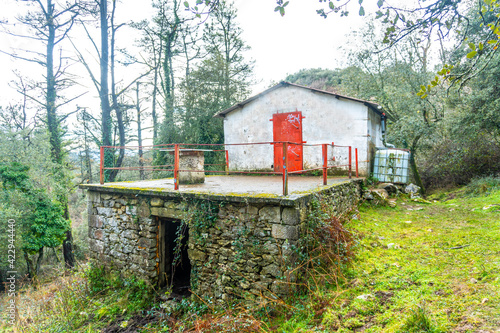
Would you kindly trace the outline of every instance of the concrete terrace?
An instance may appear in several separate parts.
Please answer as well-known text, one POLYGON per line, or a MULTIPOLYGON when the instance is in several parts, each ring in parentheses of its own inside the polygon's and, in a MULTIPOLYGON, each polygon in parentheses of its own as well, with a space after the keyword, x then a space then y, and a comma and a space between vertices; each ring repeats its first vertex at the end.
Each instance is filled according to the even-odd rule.
POLYGON ((282 195, 283 191, 283 187, 282 176, 259 176, 225 175, 223 176, 206 176, 204 184, 180 185, 178 192, 174 190, 174 182, 173 178, 137 181, 127 181, 110 183, 106 183, 102 185, 96 184, 91 184, 81 185, 81 188, 103 192, 134 192, 144 194, 160 194, 164 195, 173 194, 201 194, 230 197, 243 197, 295 199, 303 196, 312 192, 320 191, 335 185, 361 179, 362 178, 334 177, 328 177, 328 185, 323 185, 323 181, 321 176, 290 176, 288 184, 289 191, 289 195, 285 197, 282 195))

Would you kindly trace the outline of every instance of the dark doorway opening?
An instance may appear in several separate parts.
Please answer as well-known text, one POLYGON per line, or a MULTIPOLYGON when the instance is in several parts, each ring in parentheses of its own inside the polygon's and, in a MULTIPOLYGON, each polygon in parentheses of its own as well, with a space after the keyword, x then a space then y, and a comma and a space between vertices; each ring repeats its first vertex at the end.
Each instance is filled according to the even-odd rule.
POLYGON ((191 266, 187 251, 189 238, 189 232, 187 224, 183 223, 177 219, 173 219, 159 218, 159 284, 160 287, 167 287, 171 289, 171 297, 176 298, 186 297, 190 295, 190 282, 191 266))

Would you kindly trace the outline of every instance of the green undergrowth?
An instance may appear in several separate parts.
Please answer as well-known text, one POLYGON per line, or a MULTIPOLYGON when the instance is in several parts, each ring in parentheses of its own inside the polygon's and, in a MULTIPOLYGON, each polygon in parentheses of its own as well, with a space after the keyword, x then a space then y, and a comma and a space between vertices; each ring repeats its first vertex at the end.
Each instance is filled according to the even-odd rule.
MULTIPOLYGON (((24 332, 98 332, 117 323, 125 327, 128 320, 137 317, 147 316, 145 310, 150 307, 150 303, 153 298, 153 290, 150 284, 133 276, 125 277, 113 270, 105 269, 101 266, 95 265, 88 265, 69 275, 60 275, 52 278, 51 282, 34 286, 28 286, 20 290, 16 302, 18 306, 18 319, 15 331, 24 332)), ((9 329, 0 326, 0 331, 9 329)))

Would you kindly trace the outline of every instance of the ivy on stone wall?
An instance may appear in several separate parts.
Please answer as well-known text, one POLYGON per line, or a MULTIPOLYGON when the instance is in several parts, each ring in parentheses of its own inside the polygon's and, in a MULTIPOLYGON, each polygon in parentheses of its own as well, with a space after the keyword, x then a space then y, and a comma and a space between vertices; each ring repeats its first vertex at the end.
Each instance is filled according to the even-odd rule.
MULTIPOLYGON (((189 210, 185 218, 181 220, 181 225, 187 225, 190 229, 190 236, 194 244, 199 245, 204 245, 205 241, 208 236, 209 229, 214 226, 218 218, 219 205, 207 200, 190 200, 188 203, 189 210)), ((176 244, 179 243, 176 239, 176 244)))
MULTIPOLYGON (((301 231, 301 237, 295 249, 299 260, 305 268, 306 280, 307 284, 307 276, 322 276, 326 281, 324 282, 336 283, 343 273, 354 257, 354 249, 357 242, 354 234, 349 230, 345 226, 348 220, 349 211, 339 215, 335 210, 334 196, 318 196, 310 202, 309 213, 301 231)), ((309 286, 314 288, 314 285, 309 286)))

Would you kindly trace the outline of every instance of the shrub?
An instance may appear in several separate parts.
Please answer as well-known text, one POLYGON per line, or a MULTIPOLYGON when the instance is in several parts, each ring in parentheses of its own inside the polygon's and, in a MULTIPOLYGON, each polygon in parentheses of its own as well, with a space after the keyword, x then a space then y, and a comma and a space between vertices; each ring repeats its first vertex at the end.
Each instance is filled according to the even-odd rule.
POLYGON ((94 294, 99 293, 105 290, 108 286, 108 282, 106 278, 106 271, 104 265, 97 265, 91 262, 89 268, 85 272, 89 286, 90 292, 94 294))
POLYGON ((460 141, 448 139, 433 147, 427 155, 421 167, 421 173, 422 179, 426 188, 439 188, 469 184, 471 179, 500 174, 500 144, 483 137, 467 138, 460 141))
POLYGON ((127 309, 131 312, 135 312, 148 306, 149 302, 153 296, 153 288, 151 284, 142 279, 138 279, 136 276, 132 275, 125 277, 118 272, 106 268, 102 265, 96 265, 95 263, 91 263, 89 268, 86 272, 86 275, 90 292, 94 295, 111 291, 115 292, 120 300, 124 298, 127 309))
POLYGON ((500 190, 500 176, 495 177, 493 176, 487 176, 489 177, 476 178, 472 179, 470 183, 466 187, 464 192, 466 195, 477 196, 483 195, 487 195, 496 190, 500 190))
POLYGON ((311 211, 306 224, 305 232, 300 241, 299 248, 306 248, 306 251, 300 251, 299 258, 303 263, 303 267, 307 267, 306 272, 307 276, 312 278, 314 285, 309 285, 308 290, 315 289, 320 285, 329 284, 336 284, 343 279, 346 270, 350 265, 355 253, 356 237, 351 231, 347 230, 344 224, 345 219, 338 217, 334 210, 335 205, 321 197, 311 203, 311 211))

